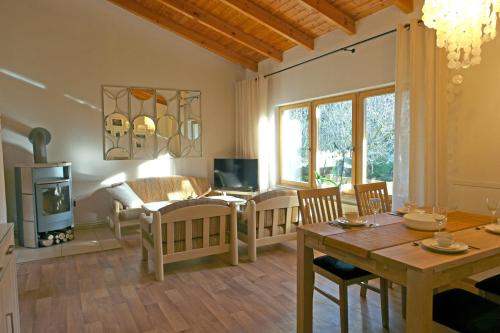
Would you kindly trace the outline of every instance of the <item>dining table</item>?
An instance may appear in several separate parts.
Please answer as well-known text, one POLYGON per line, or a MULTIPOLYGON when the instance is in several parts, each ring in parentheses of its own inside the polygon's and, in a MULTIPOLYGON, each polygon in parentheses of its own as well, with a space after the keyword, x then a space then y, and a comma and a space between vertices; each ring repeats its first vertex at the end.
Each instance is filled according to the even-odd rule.
POLYGON ((313 266, 314 250, 321 252, 363 269, 402 286, 406 288, 406 332, 432 332, 432 305, 434 291, 475 274, 500 266, 500 235, 487 231, 484 226, 491 223, 491 217, 469 213, 456 211, 448 213, 446 231, 453 234, 455 240, 466 244, 470 247, 464 252, 451 254, 431 251, 422 245, 420 241, 434 237, 434 232, 410 229, 404 223, 404 217, 391 213, 378 214, 373 224, 373 216, 367 216, 368 222, 365 226, 348 228, 332 223, 314 223, 298 227, 297 245, 297 332, 312 332, 313 324, 313 292, 314 277, 313 266))

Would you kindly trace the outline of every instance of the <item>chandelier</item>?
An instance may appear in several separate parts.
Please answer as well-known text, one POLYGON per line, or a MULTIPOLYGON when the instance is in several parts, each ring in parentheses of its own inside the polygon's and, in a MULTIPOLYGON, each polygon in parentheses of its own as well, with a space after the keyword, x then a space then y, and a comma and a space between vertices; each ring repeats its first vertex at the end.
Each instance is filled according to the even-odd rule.
POLYGON ((437 46, 441 48, 446 48, 448 53, 448 67, 455 70, 466 69, 473 65, 478 65, 481 61, 481 48, 482 44, 496 38, 496 31, 497 15, 500 11, 500 0, 425 0, 422 20, 426 26, 436 30, 437 38, 437 46))

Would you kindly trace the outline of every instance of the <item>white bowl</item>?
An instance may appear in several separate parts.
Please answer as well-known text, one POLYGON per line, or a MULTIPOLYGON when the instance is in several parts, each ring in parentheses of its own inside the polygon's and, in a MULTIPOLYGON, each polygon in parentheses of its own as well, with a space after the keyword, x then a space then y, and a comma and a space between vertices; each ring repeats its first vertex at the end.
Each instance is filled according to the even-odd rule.
MULTIPOLYGON (((440 226, 438 224, 434 219, 433 214, 421 213, 410 213, 405 215, 404 216, 404 224, 408 227, 412 229, 426 231, 436 231, 440 229, 440 226)), ((446 225, 446 218, 441 227, 443 229, 445 229, 446 225)))

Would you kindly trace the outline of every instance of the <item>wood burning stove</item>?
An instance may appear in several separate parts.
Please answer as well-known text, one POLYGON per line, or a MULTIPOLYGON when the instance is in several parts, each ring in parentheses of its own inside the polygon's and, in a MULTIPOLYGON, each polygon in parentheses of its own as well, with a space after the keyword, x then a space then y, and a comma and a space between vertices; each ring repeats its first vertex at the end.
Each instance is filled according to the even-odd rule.
POLYGON ((37 182, 35 186, 37 228, 39 232, 46 232, 64 228, 69 226, 68 223, 72 221, 71 200, 70 194, 71 192, 71 183, 70 179, 56 179, 37 182))
POLYGON ((20 245, 27 247, 38 247, 39 240, 43 239, 48 233, 56 231, 64 231, 73 226, 73 216, 71 170, 70 171, 71 163, 62 162, 64 163, 45 163, 23 164, 15 166, 18 236, 20 245))

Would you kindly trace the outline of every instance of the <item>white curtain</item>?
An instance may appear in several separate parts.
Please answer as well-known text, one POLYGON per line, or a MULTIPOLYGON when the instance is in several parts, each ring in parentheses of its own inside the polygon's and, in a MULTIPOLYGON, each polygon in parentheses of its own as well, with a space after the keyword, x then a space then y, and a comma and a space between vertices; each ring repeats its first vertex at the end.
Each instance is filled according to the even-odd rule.
POLYGON ((447 205, 447 124, 448 110, 446 86, 448 82, 448 72, 445 51, 436 47, 436 33, 413 20, 408 28, 402 25, 398 27, 397 36, 396 93, 396 138, 394 176, 393 207, 401 207, 406 199, 415 200, 419 206, 447 205))
POLYGON ((271 121, 272 115, 268 108, 268 80, 262 76, 258 77, 236 82, 236 96, 235 100, 236 104, 235 128, 236 144, 236 156, 239 158, 259 158, 259 184, 260 190, 266 190, 271 186, 272 172, 272 161, 273 153, 271 148, 275 139, 271 121))

